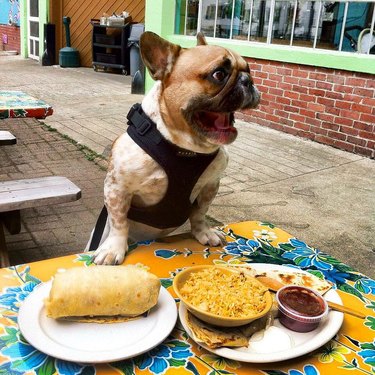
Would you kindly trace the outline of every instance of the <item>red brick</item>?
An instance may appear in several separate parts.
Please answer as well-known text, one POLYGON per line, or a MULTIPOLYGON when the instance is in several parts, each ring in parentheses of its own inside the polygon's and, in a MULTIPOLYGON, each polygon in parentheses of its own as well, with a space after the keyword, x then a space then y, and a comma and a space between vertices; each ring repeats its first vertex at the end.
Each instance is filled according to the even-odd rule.
POLYGON ((343 101, 340 100, 336 100, 335 105, 336 109, 337 108, 349 110, 351 108, 352 104, 351 102, 343 101))
POLYGON ((304 94, 300 94, 300 95, 299 99, 303 101, 310 102, 314 102, 316 98, 315 96, 311 95, 304 94))
POLYGON ((268 74, 264 72, 260 71, 254 71, 256 72, 252 72, 252 76, 254 77, 255 81, 258 79, 268 79, 268 74))
POLYGON ((283 94, 283 90, 275 88, 270 88, 269 91, 270 94, 277 96, 282 96, 283 94))
POLYGON ((334 118, 334 123, 339 125, 352 126, 354 121, 351 119, 343 117, 339 117, 339 116, 334 118))
POLYGON ((340 132, 344 133, 349 135, 356 136, 359 134, 359 130, 352 127, 344 126, 340 126, 340 132))
POLYGON ((342 76, 337 74, 331 74, 327 75, 327 81, 330 82, 337 84, 344 84, 345 80, 345 77, 342 76))
POLYGON ((303 122, 296 122, 294 125, 295 128, 307 131, 311 130, 310 129, 310 125, 306 124, 303 122))
POLYGON ((340 125, 334 124, 330 122, 322 122, 321 126, 323 127, 321 128, 329 129, 335 131, 339 131, 340 127, 340 125))
POLYGON ((280 81, 281 83, 282 78, 283 77, 277 74, 269 74, 269 79, 273 81, 278 81, 276 82, 280 81))
POLYGON ((307 106, 307 108, 313 111, 319 112, 323 112, 325 109, 325 105, 313 103, 308 103, 307 106))
POLYGON ((283 128, 284 132, 288 133, 289 134, 295 135, 295 136, 299 135, 298 132, 299 134, 299 130, 292 127, 287 127, 283 128))
POLYGON ((297 77, 303 78, 307 78, 309 75, 310 74, 306 71, 302 70, 297 69, 299 70, 294 70, 293 75, 297 77))
POLYGON ((371 132, 375 131, 375 125, 361 122, 357 121, 356 120, 353 124, 353 127, 360 130, 364 130, 370 132, 371 132))
POLYGON ((364 87, 369 88, 375 88, 375 79, 369 79, 365 81, 367 82, 366 83, 364 87))
POLYGON ((317 134, 326 135, 328 134, 328 130, 320 127, 318 126, 311 126, 310 130, 314 133, 317 134))
POLYGON ((305 94, 309 93, 308 92, 308 88, 304 86, 298 85, 293 85, 292 89, 293 91, 305 94))
POLYGON ((280 97, 279 99, 278 97, 278 101, 283 104, 286 105, 290 105, 291 101, 290 99, 284 97, 280 97))
POLYGON ((277 74, 285 76, 285 75, 290 76, 292 73, 292 69, 287 68, 283 67, 280 67, 276 69, 277 74))
POLYGON ((354 90, 352 86, 338 85, 334 85, 334 89, 333 87, 334 92, 343 93, 345 93, 352 94, 354 90))
POLYGON ((361 121, 366 122, 373 124, 375 124, 375 115, 365 114, 361 114, 360 119, 361 121))
POLYGON ((318 89, 331 90, 332 90, 333 86, 333 84, 328 82, 321 81, 317 81, 316 86, 318 89))
POLYGON ((298 112, 296 113, 300 112, 300 109, 297 107, 290 105, 292 106, 286 106, 285 105, 284 110, 288 112, 293 112, 295 113, 298 112))
POLYGON ((315 72, 310 72, 309 74, 309 78, 315 80, 320 81, 324 81, 322 82, 326 81, 327 77, 327 74, 323 73, 315 72))
POLYGON ((295 106, 301 108, 307 108, 307 107, 309 103, 305 101, 297 100, 292 100, 292 106, 295 106))
POLYGON ((351 143, 355 145, 364 146, 366 145, 366 140, 356 137, 349 135, 348 134, 347 141, 347 142, 351 143))
POLYGON ((345 84, 347 85, 360 87, 364 87, 366 82, 366 79, 354 77, 346 77, 345 84))
POLYGON ((353 93, 357 95, 363 96, 365 97, 374 98, 374 89, 358 88, 354 88, 353 93))
POLYGON ((309 110, 305 109, 301 109, 300 114, 307 117, 314 118, 315 118, 315 116, 316 112, 314 111, 309 110))
POLYGON ((357 95, 349 94, 344 94, 343 96, 343 100, 346 101, 352 102, 355 103, 361 103, 362 99, 362 97, 357 95))
POLYGON ((292 84, 282 82, 278 82, 277 87, 284 90, 292 90, 292 84))
POLYGON ((334 143, 334 139, 330 138, 330 137, 318 134, 314 137, 314 141, 321 143, 322 143, 333 146, 334 143))
POLYGON ((270 64, 268 65, 264 65, 262 70, 265 72, 276 74, 277 74, 277 68, 274 66, 270 64))
POLYGON ((341 92, 331 91, 327 91, 326 93, 326 97, 334 99, 338 99, 340 100, 344 98, 344 94, 341 92))
POLYGON ((301 78, 301 80, 300 78, 298 82, 299 84, 300 85, 306 87, 315 87, 316 85, 316 81, 301 78))
POLYGON ((305 119, 305 117, 299 114, 295 113, 289 113, 289 119, 297 122, 303 122, 305 119))
POLYGON ((355 103, 353 103, 351 108, 353 111, 357 111, 359 112, 371 114, 372 112, 373 107, 363 105, 355 103))
POLYGON ((317 98, 317 103, 321 104, 325 106, 332 107, 335 105, 335 100, 322 97, 318 97, 320 98, 317 98))
POLYGON ((341 110, 340 115, 343 117, 355 120, 359 120, 360 117, 360 113, 354 111, 346 110, 341 110))
POLYGON ((330 114, 324 113, 317 113, 317 118, 324 121, 329 122, 333 122, 334 120, 334 116, 330 114))
POLYGON ((305 123, 306 122, 308 124, 318 127, 320 127, 321 123, 321 120, 317 119, 314 117, 306 117, 305 123))
POLYGON ((295 92, 291 91, 287 91, 284 93, 284 97, 287 97, 293 99, 297 99, 299 98, 299 94, 295 92))
POLYGON ((326 107, 326 112, 332 114, 336 116, 339 116, 340 114, 340 109, 333 107, 326 107))
POLYGON ((320 96, 322 97, 326 95, 326 91, 320 89, 310 88, 309 87, 308 93, 309 95, 316 96, 320 96))
POLYGON ((270 87, 277 87, 277 82, 267 79, 268 80, 264 79, 263 81, 263 85, 270 87))
POLYGON ((283 82, 289 83, 292 84, 297 84, 299 83, 299 79, 295 77, 291 76, 284 76, 283 78, 283 82))
POLYGON ((375 98, 363 98, 362 100, 362 104, 367 105, 374 107, 375 107, 375 98))
POLYGON ((336 140, 335 142, 334 140, 333 146, 351 152, 355 151, 354 150, 354 145, 350 144, 349 143, 338 140, 336 140))
POLYGON ((356 145, 354 148, 354 152, 358 154, 363 155, 365 156, 374 158, 374 150, 370 148, 364 147, 363 147, 356 145))
POLYGON ((360 130, 359 132, 359 136, 370 140, 375 140, 375 133, 373 132, 368 132, 360 130))

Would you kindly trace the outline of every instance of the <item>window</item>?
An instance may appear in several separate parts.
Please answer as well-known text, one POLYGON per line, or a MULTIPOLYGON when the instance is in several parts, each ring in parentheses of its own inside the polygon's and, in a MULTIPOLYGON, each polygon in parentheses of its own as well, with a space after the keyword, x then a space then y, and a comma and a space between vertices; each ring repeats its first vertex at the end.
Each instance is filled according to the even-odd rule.
POLYGON ((180 12, 179 17, 180 22, 177 26, 178 34, 187 35, 195 35, 199 30, 209 37, 231 39, 268 44, 288 45, 294 47, 301 47, 370 54, 375 54, 375 1, 334 1, 280 0, 177 0, 181 5, 177 8, 180 12))

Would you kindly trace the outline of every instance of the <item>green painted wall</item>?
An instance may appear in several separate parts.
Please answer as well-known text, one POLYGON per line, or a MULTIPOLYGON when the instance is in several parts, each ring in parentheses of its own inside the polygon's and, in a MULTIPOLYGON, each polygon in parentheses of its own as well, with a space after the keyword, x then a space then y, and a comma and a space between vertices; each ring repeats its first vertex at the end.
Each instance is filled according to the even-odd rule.
MULTIPOLYGON (((375 74, 375 56, 347 52, 339 52, 315 49, 302 48, 273 45, 265 45, 258 43, 252 43, 241 41, 222 39, 207 38, 207 42, 229 48, 246 57, 292 63, 360 72, 375 74)), ((196 38, 179 35, 174 35, 174 25, 176 0, 166 0, 160 1, 146 0, 146 30, 153 31, 171 42, 179 44, 183 47, 190 47, 196 45, 196 38)), ((152 86, 152 81, 149 76, 146 80, 146 90, 152 86)))

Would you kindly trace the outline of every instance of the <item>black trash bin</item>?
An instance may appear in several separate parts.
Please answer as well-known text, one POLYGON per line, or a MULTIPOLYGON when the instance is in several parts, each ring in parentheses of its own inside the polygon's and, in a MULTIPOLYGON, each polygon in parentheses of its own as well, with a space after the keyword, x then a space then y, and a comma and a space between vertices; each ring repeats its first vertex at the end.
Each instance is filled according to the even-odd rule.
POLYGON ((131 27, 130 34, 128 38, 128 45, 130 60, 130 74, 133 78, 137 71, 141 69, 141 61, 139 47, 139 42, 141 34, 144 32, 144 24, 136 23, 138 24, 132 24, 131 27))

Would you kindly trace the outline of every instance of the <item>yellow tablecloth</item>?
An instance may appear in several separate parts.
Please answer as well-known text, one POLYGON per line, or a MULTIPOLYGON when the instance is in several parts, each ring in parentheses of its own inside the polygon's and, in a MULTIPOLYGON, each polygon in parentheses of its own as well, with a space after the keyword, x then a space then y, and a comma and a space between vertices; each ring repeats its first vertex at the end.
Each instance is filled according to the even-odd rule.
POLYGON ((230 262, 253 263, 269 263, 296 266, 334 282, 337 291, 345 304, 365 313, 367 318, 363 320, 345 314, 343 325, 337 335, 319 349, 298 358, 276 363, 253 364, 235 361, 219 357, 201 348, 193 342, 178 323, 171 335, 160 345, 146 353, 135 358, 107 364, 91 365, 72 363, 49 357, 29 345, 20 334, 17 323, 17 314, 20 305, 38 283, 47 281, 61 268, 92 266, 89 252, 85 253, 6 268, 0 270, 0 374, 38 374, 42 375, 99 374, 201 374, 213 375, 221 374, 316 375, 375 374, 375 297, 375 281, 354 270, 327 254, 319 251, 269 223, 251 222, 244 222, 227 226, 221 229, 227 234, 228 245, 222 248, 209 248, 202 246, 192 239, 184 239, 169 243, 149 242, 136 245, 126 257, 125 263, 130 264, 140 263, 149 267, 151 271, 160 277, 163 285, 175 297, 172 286, 173 277, 183 268, 191 265, 230 262))

